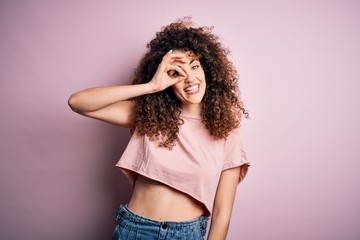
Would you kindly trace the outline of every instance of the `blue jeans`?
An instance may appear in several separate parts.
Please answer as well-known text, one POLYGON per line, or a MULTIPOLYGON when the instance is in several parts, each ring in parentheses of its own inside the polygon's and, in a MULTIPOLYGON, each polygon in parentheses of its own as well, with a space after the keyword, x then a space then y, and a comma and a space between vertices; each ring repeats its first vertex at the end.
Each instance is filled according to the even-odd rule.
POLYGON ((203 216, 191 221, 177 222, 165 221, 161 222, 145 218, 134 213, 127 206, 121 205, 117 210, 116 220, 118 224, 115 229, 112 240, 163 240, 167 239, 170 240, 203 240, 206 232, 208 217, 203 216))

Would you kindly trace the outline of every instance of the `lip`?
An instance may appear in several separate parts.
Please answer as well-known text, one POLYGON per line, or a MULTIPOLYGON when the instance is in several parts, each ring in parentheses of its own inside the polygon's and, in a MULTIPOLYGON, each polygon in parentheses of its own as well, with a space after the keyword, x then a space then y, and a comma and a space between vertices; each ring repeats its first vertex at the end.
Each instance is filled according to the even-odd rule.
POLYGON ((190 95, 192 95, 198 93, 200 89, 200 84, 193 84, 188 86, 184 89, 185 93, 186 93, 190 95))

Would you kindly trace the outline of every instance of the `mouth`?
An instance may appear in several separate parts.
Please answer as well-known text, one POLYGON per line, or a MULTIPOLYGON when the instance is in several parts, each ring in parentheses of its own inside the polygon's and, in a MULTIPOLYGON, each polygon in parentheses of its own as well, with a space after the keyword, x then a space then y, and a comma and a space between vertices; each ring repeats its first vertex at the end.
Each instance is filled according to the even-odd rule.
POLYGON ((188 94, 194 94, 198 93, 200 88, 200 84, 194 84, 192 85, 191 85, 185 88, 184 91, 188 94))

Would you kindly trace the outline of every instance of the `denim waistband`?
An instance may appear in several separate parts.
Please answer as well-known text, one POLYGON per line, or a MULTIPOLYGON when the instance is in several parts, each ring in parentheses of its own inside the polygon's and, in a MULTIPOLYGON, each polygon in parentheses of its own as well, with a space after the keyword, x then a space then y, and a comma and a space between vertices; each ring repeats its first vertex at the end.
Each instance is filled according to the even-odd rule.
POLYGON ((129 209, 127 205, 123 205, 121 204, 117 210, 116 221, 118 222, 123 218, 127 217, 126 218, 132 222, 137 223, 144 223, 149 224, 155 226, 162 226, 166 225, 170 227, 190 227, 199 223, 201 227, 205 231, 206 231, 208 218, 207 216, 201 216, 193 220, 187 221, 178 221, 180 222, 172 221, 158 221, 141 216, 135 213, 129 209))

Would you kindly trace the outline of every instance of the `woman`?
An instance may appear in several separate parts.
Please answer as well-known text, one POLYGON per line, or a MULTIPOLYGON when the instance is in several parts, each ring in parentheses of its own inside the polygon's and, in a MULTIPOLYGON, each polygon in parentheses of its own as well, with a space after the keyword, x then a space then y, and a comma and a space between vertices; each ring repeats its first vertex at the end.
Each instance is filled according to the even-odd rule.
POLYGON ((205 239, 208 217, 212 216, 208 239, 218 240, 226 238, 237 186, 245 176, 249 165, 244 152, 239 128, 241 117, 247 114, 239 97, 237 83, 238 75, 233 65, 227 58, 228 52, 208 27, 194 27, 194 23, 187 17, 164 27, 147 46, 149 50, 140 61, 135 71, 131 85, 90 88, 73 94, 69 100, 69 105, 74 111, 83 115, 131 129, 132 135, 129 143, 117 165, 128 178, 133 187, 133 194, 128 204, 119 206, 116 219, 118 223, 112 239, 205 239))

